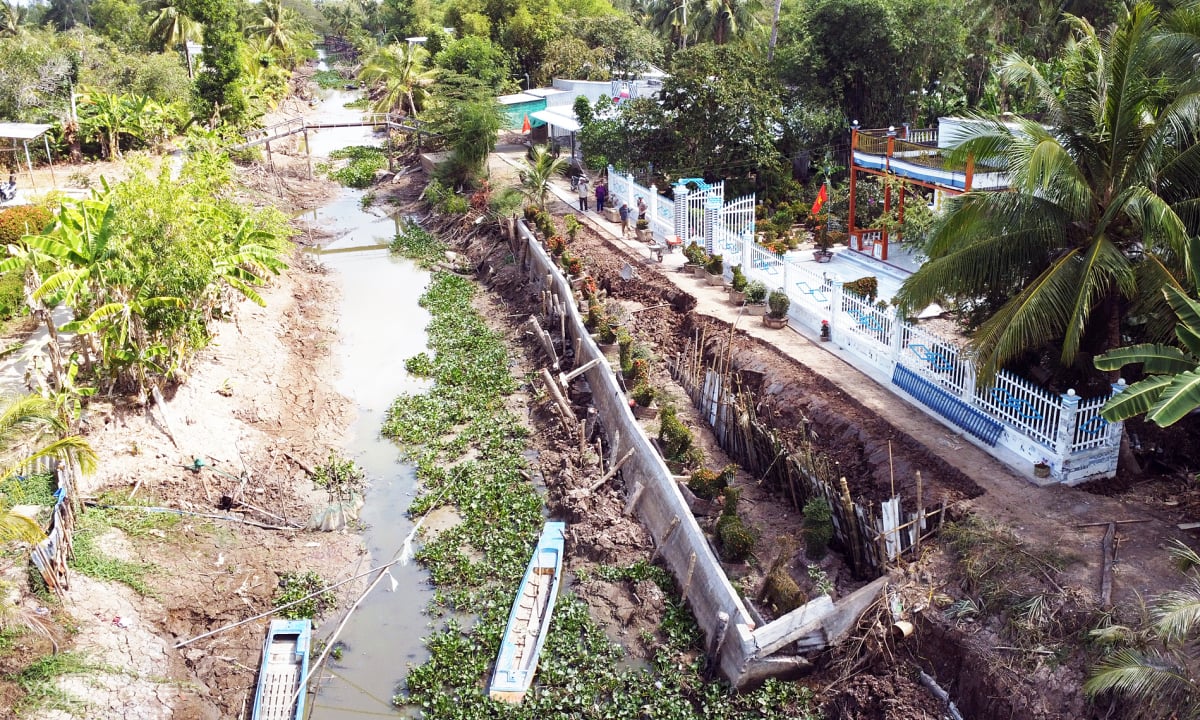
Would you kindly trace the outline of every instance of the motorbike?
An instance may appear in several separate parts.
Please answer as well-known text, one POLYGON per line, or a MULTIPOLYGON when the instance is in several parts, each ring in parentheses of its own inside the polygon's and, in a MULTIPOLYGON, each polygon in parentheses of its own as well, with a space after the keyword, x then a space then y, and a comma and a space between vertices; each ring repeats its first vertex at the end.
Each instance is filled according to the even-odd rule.
POLYGON ((17 189, 14 176, 10 174, 8 181, 5 183, 0 183, 0 202, 7 202, 12 200, 16 197, 17 189))

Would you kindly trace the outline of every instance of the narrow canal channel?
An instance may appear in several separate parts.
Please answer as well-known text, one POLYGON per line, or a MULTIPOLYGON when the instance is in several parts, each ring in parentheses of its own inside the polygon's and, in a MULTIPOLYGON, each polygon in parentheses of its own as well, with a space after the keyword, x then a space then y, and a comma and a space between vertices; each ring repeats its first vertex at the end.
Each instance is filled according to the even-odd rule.
MULTIPOLYGON (((426 349, 427 313, 417 305, 429 275, 407 260, 390 256, 387 246, 397 231, 397 221, 361 210, 362 191, 344 189, 335 200, 311 213, 309 220, 334 234, 338 239, 318 253, 322 263, 334 272, 342 291, 337 309, 339 338, 335 352, 340 364, 338 390, 356 403, 358 415, 342 453, 365 470, 368 486, 361 516, 363 538, 369 553, 362 558, 359 571, 386 563, 396 555, 413 525, 405 513, 415 493, 415 469, 402 461, 394 443, 380 436, 380 428, 390 402, 399 394, 424 390, 425 384, 405 373, 404 360, 426 349)), ((399 715, 390 700, 405 677, 408 664, 426 660, 422 639, 427 632, 424 609, 433 595, 425 572, 412 563, 389 570, 394 583, 386 578, 359 607, 340 637, 341 654, 330 659, 319 675, 324 679, 311 703, 313 720, 330 720, 399 715)), ((380 142, 366 127, 320 130, 311 137, 314 155, 325 156, 335 148, 380 142)), ((327 93, 309 118, 315 122, 359 116, 343 106, 359 94, 339 91, 327 93)), ((318 637, 329 636, 339 618, 331 618, 318 629, 318 637)))

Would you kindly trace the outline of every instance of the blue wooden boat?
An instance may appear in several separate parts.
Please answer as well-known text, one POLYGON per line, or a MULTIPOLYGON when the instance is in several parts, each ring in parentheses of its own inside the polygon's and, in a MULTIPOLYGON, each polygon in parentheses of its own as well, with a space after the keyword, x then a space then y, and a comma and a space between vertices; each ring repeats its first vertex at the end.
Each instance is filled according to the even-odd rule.
POLYGON ((264 647, 252 715, 252 720, 299 720, 303 718, 306 695, 304 680, 308 672, 312 628, 310 619, 292 620, 275 619, 271 621, 264 647))
POLYGON ((489 692, 491 699, 520 704, 531 685, 541 651, 547 636, 560 582, 564 544, 565 523, 559 522, 547 522, 517 592, 502 641, 489 692))

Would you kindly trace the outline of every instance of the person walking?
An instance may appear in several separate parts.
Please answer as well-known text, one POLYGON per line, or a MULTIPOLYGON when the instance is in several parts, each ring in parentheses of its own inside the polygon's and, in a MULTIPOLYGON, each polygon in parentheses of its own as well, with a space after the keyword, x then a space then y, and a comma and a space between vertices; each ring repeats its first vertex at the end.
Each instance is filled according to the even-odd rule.
POLYGON ((579 179, 577 185, 577 193, 579 210, 584 212, 588 211, 590 191, 590 183, 586 175, 582 175, 579 179))
POLYGON ((596 213, 603 213, 605 206, 605 202, 607 198, 607 189, 605 181, 601 180, 597 182, 595 189, 596 205, 596 213))
POLYGON ((623 240, 628 236, 629 219, 632 212, 627 203, 622 201, 618 210, 620 218, 621 231, 623 240))
POLYGON ((646 218, 647 206, 642 196, 637 196, 637 200, 638 220, 645 220, 646 218))

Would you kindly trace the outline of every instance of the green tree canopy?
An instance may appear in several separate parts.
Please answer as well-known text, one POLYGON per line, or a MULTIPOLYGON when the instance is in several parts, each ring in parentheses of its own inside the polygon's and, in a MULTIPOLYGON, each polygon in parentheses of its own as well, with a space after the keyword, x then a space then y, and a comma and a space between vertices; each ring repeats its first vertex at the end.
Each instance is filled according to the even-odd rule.
MULTIPOLYGON (((1002 67, 1006 80, 1029 83, 1042 106, 1044 124, 1027 120, 982 119, 971 125, 956 152, 960 161, 969 155, 1007 171, 1011 192, 971 192, 953 199, 926 247, 930 260, 905 283, 896 299, 903 310, 912 311, 946 297, 983 310, 984 319, 971 341, 985 377, 1026 351, 1055 347, 1062 365, 1069 368, 1082 353, 1091 356, 1119 346, 1123 330, 1152 341, 1164 338, 1170 329, 1162 292, 1164 286, 1190 284, 1199 258, 1188 245, 1200 228, 1200 89, 1193 80, 1172 81, 1190 72, 1185 65, 1196 50, 1195 36, 1164 34, 1157 10, 1145 3, 1132 7, 1116 26, 1099 34, 1084 20, 1073 19, 1074 35, 1061 52, 1062 77, 1050 81, 1028 60, 1011 55, 1002 67), (1145 326, 1121 325, 1127 315, 1151 320, 1145 326)), ((1192 4, 1184 18, 1194 25, 1198 5, 1192 4)))

